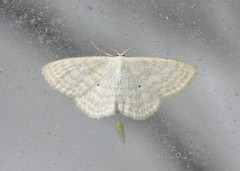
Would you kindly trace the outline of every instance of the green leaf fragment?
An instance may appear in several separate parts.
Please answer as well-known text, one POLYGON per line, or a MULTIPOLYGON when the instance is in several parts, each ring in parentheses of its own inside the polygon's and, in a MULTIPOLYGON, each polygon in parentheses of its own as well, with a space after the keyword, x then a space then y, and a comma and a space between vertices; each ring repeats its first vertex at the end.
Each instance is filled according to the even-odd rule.
POLYGON ((119 119, 116 123, 116 127, 118 135, 120 138, 122 143, 125 144, 125 139, 124 126, 122 121, 120 120, 119 119))

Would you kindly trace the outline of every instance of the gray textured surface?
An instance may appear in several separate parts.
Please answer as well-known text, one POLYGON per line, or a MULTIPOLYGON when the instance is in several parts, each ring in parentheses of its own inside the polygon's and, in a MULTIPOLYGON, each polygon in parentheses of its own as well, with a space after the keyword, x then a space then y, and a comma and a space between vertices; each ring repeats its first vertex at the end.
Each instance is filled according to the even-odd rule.
POLYGON ((131 170, 204 171, 240 171, 240 76, 240 47, 240 22, 240 1, 211 0, 205 1, 195 0, 191 1, 185 0, 134 0, 130 1, 106 0, 99 1, 93 0, 53 0, 49 1, 45 0, 5 0, 0 2, 0 152, 0 171, 13 171, 17 170, 28 171, 52 170, 63 171, 95 170, 106 171, 131 170), (151 56, 172 57, 196 66, 198 70, 198 75, 191 86, 182 94, 164 102, 160 110, 152 117, 144 121, 136 121, 124 118, 127 144, 122 145, 116 133, 115 126, 115 117, 98 120, 90 119, 75 107, 74 100, 52 89, 43 78, 40 73, 41 67, 48 62, 61 58, 73 56, 87 56, 99 54, 90 44, 90 40, 101 46, 116 49, 120 51, 130 47, 147 43, 148 46, 128 52, 126 56, 151 56), (175 157, 177 153, 181 154, 180 158, 175 157), (159 43, 150 43, 157 40, 159 43))

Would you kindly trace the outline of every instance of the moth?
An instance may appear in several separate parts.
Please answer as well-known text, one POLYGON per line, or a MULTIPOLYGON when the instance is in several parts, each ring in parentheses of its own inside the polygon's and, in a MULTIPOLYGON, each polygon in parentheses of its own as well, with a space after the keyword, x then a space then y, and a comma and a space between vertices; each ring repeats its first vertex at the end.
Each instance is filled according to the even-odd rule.
MULTIPOLYGON (((97 49, 106 54, 106 56, 91 56, 68 58, 54 61, 42 67, 42 74, 51 86, 57 90, 65 94, 73 97, 78 108, 80 109, 91 118, 102 118, 117 114, 126 116, 136 120, 143 120, 154 114, 159 108, 162 101, 166 98, 177 94, 187 87, 196 74, 196 69, 192 66, 183 62, 172 59, 166 59, 155 57, 124 57, 124 53, 130 49, 125 50, 122 54, 117 52, 118 56, 113 56, 101 50, 93 44, 97 49)), ((121 120, 118 120, 116 126, 118 134, 123 142, 125 142, 125 137, 123 124, 121 120)))

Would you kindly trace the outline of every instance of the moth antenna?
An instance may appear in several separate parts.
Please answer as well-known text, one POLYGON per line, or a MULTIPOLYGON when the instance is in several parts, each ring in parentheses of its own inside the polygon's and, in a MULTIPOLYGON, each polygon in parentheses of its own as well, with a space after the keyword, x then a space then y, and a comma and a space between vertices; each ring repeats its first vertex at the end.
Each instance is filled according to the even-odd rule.
POLYGON ((121 52, 120 54, 117 50, 113 49, 111 49, 115 52, 116 52, 118 56, 123 56, 121 52))
POLYGON ((108 56, 114 56, 110 54, 105 52, 97 47, 93 42, 94 41, 91 41, 92 45, 98 50, 108 56))
MULTIPOLYGON (((124 55, 127 51, 139 48, 144 47, 150 44, 150 42, 147 44, 146 44, 138 46, 131 48, 129 48, 123 51, 123 52, 119 54, 117 55, 123 56, 124 56, 124 55)), ((160 42, 158 41, 150 41, 156 43, 156 42, 160 42)))

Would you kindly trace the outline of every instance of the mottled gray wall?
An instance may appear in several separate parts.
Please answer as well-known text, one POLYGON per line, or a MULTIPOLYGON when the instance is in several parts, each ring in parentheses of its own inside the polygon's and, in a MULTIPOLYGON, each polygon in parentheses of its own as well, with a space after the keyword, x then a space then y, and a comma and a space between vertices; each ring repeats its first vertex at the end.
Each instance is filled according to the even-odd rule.
POLYGON ((0 5, 0 171, 7 171, 40 171, 44 170, 61 171, 97 170, 102 171, 122 170, 181 171, 189 170, 196 171, 240 171, 240 69, 240 32, 240 1, 236 0, 130 0, 16 0, 1 0, 0 5), (189 88, 180 95, 164 102, 160 110, 152 117, 144 121, 135 121, 127 118, 123 118, 126 134, 126 144, 122 145, 116 133, 115 126, 115 117, 98 120, 93 120, 77 109, 72 99, 52 89, 42 77, 40 71, 43 65, 54 60, 66 57, 80 56, 103 55, 91 45, 90 40, 94 41, 100 47, 111 53, 111 48, 122 51, 130 47, 141 45, 147 45, 128 52, 126 56, 146 56, 169 57, 184 61, 195 66, 198 71, 198 75, 189 88))

